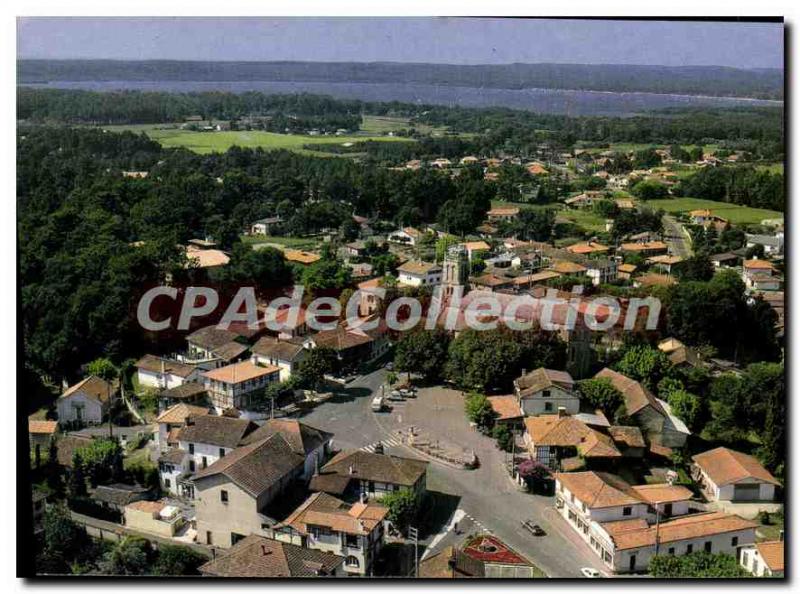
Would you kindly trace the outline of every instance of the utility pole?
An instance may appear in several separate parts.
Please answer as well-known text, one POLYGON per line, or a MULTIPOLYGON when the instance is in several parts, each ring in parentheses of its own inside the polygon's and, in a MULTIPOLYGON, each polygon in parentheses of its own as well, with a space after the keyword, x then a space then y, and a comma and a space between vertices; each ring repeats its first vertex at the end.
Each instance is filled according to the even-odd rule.
POLYGON ((415 573, 415 577, 419 577, 419 566, 418 543, 418 531, 416 527, 409 527, 408 531, 410 536, 414 541, 414 557, 415 573))
POLYGON ((660 516, 660 512, 659 508, 660 502, 656 502, 655 507, 656 505, 656 523, 655 546, 655 554, 658 555, 659 553, 659 532, 660 516))

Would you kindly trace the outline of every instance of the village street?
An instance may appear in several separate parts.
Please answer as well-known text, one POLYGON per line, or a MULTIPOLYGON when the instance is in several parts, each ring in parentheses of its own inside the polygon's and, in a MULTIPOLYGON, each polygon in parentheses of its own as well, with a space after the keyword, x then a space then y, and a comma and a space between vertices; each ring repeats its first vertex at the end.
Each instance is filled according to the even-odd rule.
MULTIPOLYGON (((552 498, 528 494, 519 490, 504 468, 506 454, 496 447, 493 440, 480 434, 467 423, 458 392, 439 388, 423 388, 416 399, 393 404, 393 410, 374 414, 370 408, 372 393, 378 391, 386 376, 386 371, 382 369, 359 378, 347 386, 347 395, 328 400, 300 419, 305 423, 335 433, 334 446, 338 449, 360 448, 372 450, 376 442, 383 442, 386 453, 428 459, 430 463, 427 486, 429 491, 448 495, 454 505, 451 514, 459 510, 458 517, 466 517, 465 525, 490 531, 527 556, 550 577, 580 577, 580 568, 588 566, 603 570, 600 560, 556 512, 552 498), (459 469, 424 455, 401 443, 396 430, 411 425, 437 436, 449 444, 456 444, 478 456, 481 465, 475 470, 459 469), (542 537, 533 537, 519 524, 530 518, 548 533, 542 537)), ((434 551, 455 541, 451 532, 434 538, 434 551)))

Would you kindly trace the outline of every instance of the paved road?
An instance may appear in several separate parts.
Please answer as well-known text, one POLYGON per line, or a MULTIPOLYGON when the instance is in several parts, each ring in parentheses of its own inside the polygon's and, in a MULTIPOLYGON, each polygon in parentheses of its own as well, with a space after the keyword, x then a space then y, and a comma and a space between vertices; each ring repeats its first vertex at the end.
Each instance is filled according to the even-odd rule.
POLYGON ((691 241, 683 226, 675 220, 675 218, 666 214, 663 218, 665 237, 666 242, 669 246, 671 254, 685 259, 692 255, 691 241))
MULTIPOLYGON (((428 412, 433 427, 441 423, 441 438, 465 445, 475 450, 482 464, 475 470, 461 470, 432 460, 428 472, 428 490, 459 496, 457 509, 462 510, 471 523, 492 532, 529 558, 551 577, 580 577, 580 568, 588 566, 603 570, 600 560, 555 511, 552 498, 533 495, 519 491, 503 467, 505 454, 495 447, 493 440, 481 436, 467 425, 462 407, 447 406, 442 399, 423 390, 415 402, 396 404, 390 413, 373 413, 370 409, 371 394, 379 389, 385 378, 385 371, 380 370, 356 380, 348 386, 349 396, 328 401, 302 417, 302 421, 334 433, 336 448, 368 448, 373 443, 383 441, 387 453, 420 457, 415 451, 399 443, 395 436, 396 427, 410 424, 424 412, 424 407, 431 403, 428 412), (520 521, 531 518, 548 532, 546 537, 533 537, 521 528, 520 521)), ((450 534, 438 537, 436 550, 453 539, 450 534)))

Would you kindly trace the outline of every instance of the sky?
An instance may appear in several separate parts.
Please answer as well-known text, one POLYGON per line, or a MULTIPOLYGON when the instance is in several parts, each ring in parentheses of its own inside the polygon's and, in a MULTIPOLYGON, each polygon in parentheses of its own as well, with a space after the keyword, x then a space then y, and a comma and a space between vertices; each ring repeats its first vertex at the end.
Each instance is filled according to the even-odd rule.
POLYGON ((17 23, 17 58, 82 59, 156 59, 199 60, 367 62, 381 61, 467 64, 534 63, 629 64, 680 66, 687 65, 713 65, 746 68, 783 68, 783 24, 775 23, 556 20, 546 19, 413 18, 185 18, 93 18, 21 17, 17 23))

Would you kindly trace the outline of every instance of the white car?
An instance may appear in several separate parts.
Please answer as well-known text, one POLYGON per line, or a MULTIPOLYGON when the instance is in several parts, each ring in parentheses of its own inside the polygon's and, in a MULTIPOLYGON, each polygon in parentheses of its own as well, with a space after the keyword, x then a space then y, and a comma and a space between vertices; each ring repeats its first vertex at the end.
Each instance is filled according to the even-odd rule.
POLYGON ((600 578, 604 575, 599 571, 593 568, 589 567, 581 568, 581 572, 584 577, 589 578, 600 578))

